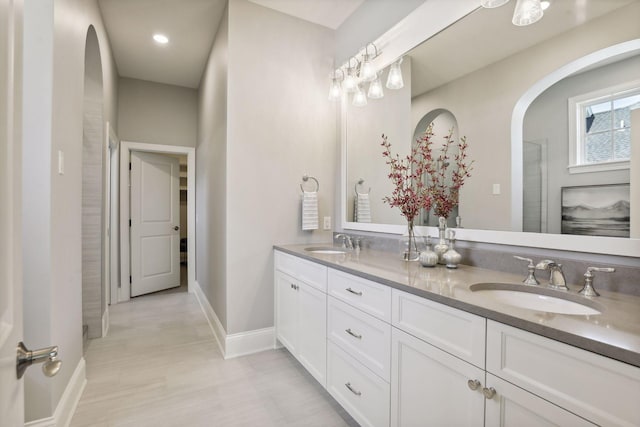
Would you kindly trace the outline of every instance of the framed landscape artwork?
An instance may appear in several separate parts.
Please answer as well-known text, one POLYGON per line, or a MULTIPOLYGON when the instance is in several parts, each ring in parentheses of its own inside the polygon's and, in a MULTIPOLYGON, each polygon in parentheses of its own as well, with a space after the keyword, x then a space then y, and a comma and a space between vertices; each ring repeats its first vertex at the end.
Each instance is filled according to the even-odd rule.
POLYGON ((562 213, 561 234, 571 234, 595 236, 620 237, 630 237, 630 184, 613 184, 611 185, 603 185, 562 187, 561 194, 561 207, 562 213))

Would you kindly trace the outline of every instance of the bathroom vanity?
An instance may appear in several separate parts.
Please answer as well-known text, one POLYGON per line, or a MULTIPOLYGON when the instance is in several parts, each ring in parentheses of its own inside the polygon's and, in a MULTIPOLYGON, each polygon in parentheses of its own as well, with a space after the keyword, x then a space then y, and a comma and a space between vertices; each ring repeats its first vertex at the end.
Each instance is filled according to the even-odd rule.
MULTIPOLYGON (((389 253, 367 250, 333 254, 305 251, 306 244, 274 247, 276 337, 350 414, 362 426, 414 426, 437 425, 474 426, 590 426, 640 426, 640 298, 603 291, 600 297, 589 299, 587 307, 600 314, 563 314, 524 308, 498 301, 490 292, 473 291, 472 285, 479 283, 506 283, 521 286, 522 276, 463 265, 454 271, 440 266, 428 270, 416 262, 405 262, 389 253)), ((579 284, 570 284, 575 295, 579 284)))

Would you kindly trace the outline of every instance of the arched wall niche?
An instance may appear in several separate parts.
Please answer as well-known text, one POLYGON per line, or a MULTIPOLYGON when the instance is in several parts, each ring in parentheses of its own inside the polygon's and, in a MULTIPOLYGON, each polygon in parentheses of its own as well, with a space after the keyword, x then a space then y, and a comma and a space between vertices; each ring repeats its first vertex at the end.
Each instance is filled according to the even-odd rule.
POLYGON ((104 183, 103 175, 104 153, 103 85, 102 64, 98 39, 94 26, 89 26, 86 37, 84 69, 83 126, 82 165, 82 310, 83 334, 89 338, 102 337, 102 319, 106 306, 103 295, 103 238, 102 234, 103 224, 103 205, 104 183))

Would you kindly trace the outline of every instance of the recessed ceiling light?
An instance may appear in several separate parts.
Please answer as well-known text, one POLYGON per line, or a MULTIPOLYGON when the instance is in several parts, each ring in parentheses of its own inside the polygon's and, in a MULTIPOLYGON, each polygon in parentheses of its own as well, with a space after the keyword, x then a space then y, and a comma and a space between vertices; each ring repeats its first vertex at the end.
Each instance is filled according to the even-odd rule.
POLYGON ((546 1, 546 0, 541 2, 541 8, 543 11, 547 9, 550 5, 550 1, 546 1))
POLYGON ((155 34, 154 33, 153 38, 157 43, 162 44, 167 44, 169 41, 168 37, 162 34, 155 34))

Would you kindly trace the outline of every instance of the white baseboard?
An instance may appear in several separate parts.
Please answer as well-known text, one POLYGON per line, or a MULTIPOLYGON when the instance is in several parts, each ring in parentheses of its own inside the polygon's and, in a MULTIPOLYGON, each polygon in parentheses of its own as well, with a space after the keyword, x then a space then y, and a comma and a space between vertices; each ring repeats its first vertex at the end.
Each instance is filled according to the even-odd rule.
POLYGON ((108 306, 107 306, 104 313, 102 317, 102 338, 106 337, 108 333, 109 325, 109 311, 108 306))
POLYGON ((224 355, 225 359, 236 357, 259 352, 271 349, 274 349, 275 327, 270 327, 257 330, 249 331, 235 334, 227 335, 226 340, 226 354, 224 355))
POLYGON ((275 328, 271 327, 262 329, 227 335, 225 330, 197 281, 194 281, 194 292, 206 317, 212 331, 215 337, 223 357, 227 359, 255 353, 274 348, 275 334, 275 328))
POLYGON ((86 366, 84 358, 81 358, 70 379, 54 412, 53 416, 25 423, 25 427, 68 427, 75 412, 76 408, 86 384, 86 366))

